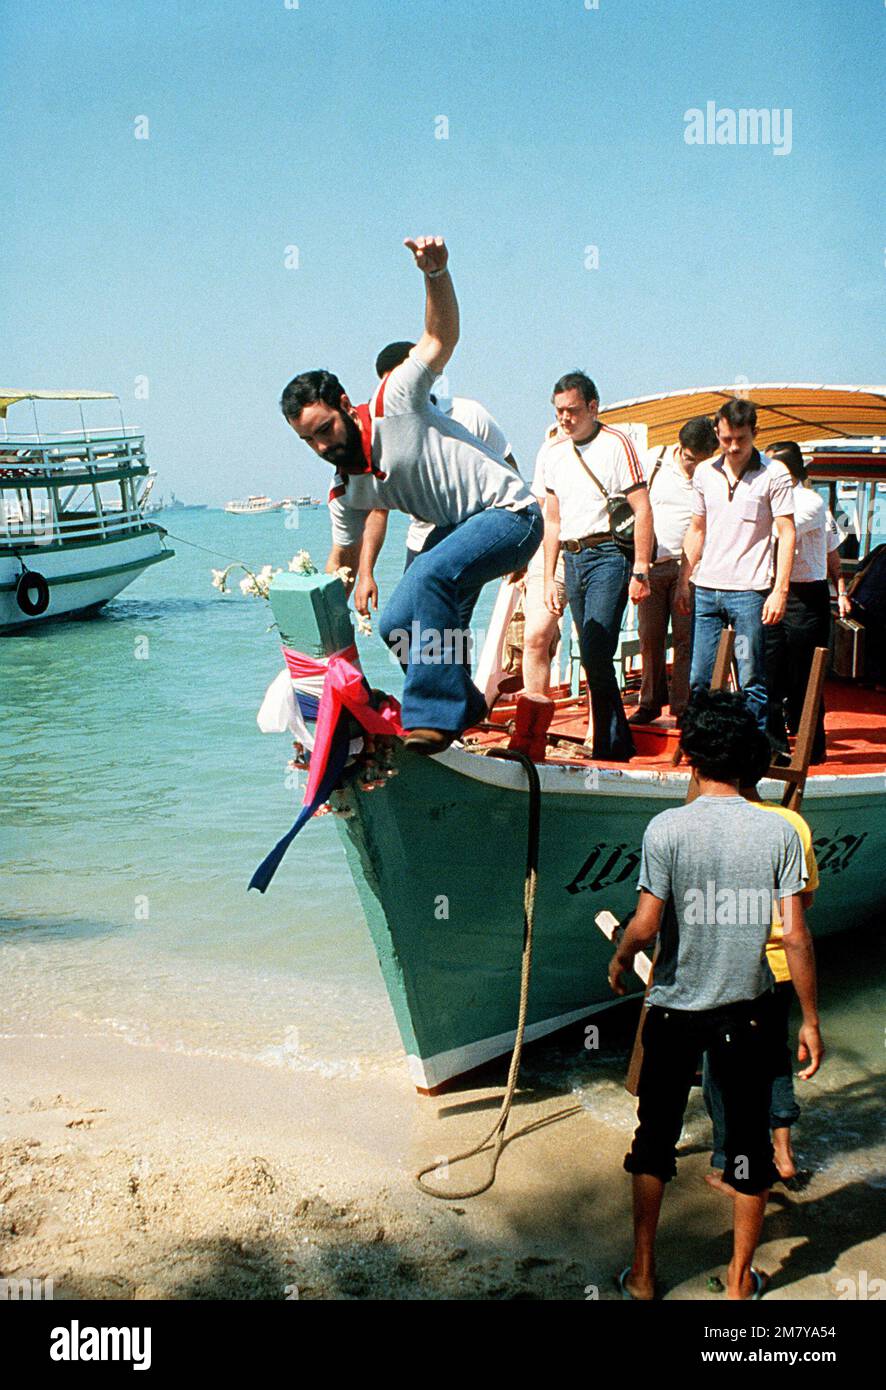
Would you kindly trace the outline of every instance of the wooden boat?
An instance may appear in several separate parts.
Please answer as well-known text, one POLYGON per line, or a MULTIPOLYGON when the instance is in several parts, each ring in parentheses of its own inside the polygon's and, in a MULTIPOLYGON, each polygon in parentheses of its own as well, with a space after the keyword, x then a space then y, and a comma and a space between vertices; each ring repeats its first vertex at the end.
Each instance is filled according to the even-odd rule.
POLYGON ((0 633, 12 632, 41 620, 97 611, 151 565, 171 558, 174 552, 165 545, 166 530, 146 519, 146 504, 153 480, 146 461, 143 436, 122 425, 111 429, 86 429, 82 403, 97 400, 120 401, 111 393, 85 391, 0 391, 0 417, 6 426, 7 410, 28 401, 34 413, 34 432, 5 432, 0 439, 0 633), (62 433, 41 431, 37 402, 72 402, 80 407, 80 429, 62 433))
MULTIPOLYGON (((423 759, 398 746, 393 757, 397 775, 368 795, 355 768, 332 798, 345 851, 375 946, 415 1086, 428 1093, 511 1049, 515 1036, 522 937, 522 903, 528 797, 525 771, 517 764, 485 756, 491 747, 505 744, 512 708, 499 702, 490 721, 439 756, 423 759)), ((612 949, 593 924, 602 907, 624 916, 634 905, 641 838, 651 816, 685 800, 689 773, 672 762, 677 736, 671 719, 635 732, 638 754, 628 765, 593 762, 581 747, 586 725, 585 697, 565 686, 555 691, 556 708, 546 760, 538 766, 542 792, 541 833, 534 955, 526 1040, 542 1037, 612 1004, 605 971, 612 949)), ((878 864, 886 851, 886 696, 854 683, 829 679, 826 690, 828 761, 810 770, 803 808, 812 830, 822 881, 810 922, 818 935, 881 922, 885 900, 878 864)), ((761 405, 761 442, 792 436, 805 443, 811 479, 829 495, 843 481, 853 481, 861 533, 857 557, 846 563, 850 572, 870 550, 875 487, 886 480, 886 454, 875 439, 844 440, 846 432, 869 433, 886 414, 886 390, 861 392, 834 387, 826 411, 819 410, 821 388, 765 387, 747 387, 748 395, 761 405)), ((287 645, 327 655, 341 646, 344 590, 327 576, 279 575, 270 589, 274 616, 287 645), (325 604, 338 615, 319 620, 325 604)), ((646 426, 651 444, 670 442, 684 420, 720 404, 716 392, 657 397, 614 407, 603 415, 646 426)), ((760 787, 765 800, 781 797, 782 785, 767 781, 760 787)))

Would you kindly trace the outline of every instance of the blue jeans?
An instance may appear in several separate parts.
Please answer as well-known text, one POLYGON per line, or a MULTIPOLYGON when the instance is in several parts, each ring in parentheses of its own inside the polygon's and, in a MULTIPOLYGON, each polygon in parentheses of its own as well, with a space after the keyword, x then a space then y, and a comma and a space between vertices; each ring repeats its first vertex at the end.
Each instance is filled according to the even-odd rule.
POLYGON ((564 553, 565 583, 570 610, 578 631, 581 658, 589 689, 593 723, 593 756, 602 760, 627 761, 635 752, 631 731, 626 718, 613 662, 627 600, 631 563, 613 542, 605 542, 590 549, 564 553))
POLYGON ((766 593, 758 591, 734 591, 709 589, 695 585, 694 590, 694 610, 690 683, 691 690, 709 688, 722 629, 731 625, 735 632, 735 656, 738 669, 739 684, 761 731, 767 731, 767 698, 765 633, 761 618, 766 593))
POLYGON ((484 584, 526 566, 541 542, 544 526, 539 506, 535 502, 520 511, 492 507, 469 518, 437 540, 434 532, 420 555, 409 565, 380 617, 379 628, 383 639, 397 655, 405 672, 401 720, 406 729, 427 728, 458 734, 478 720, 485 711, 485 700, 469 676, 469 644, 462 618, 467 600, 475 599, 484 584))
MULTIPOLYGON (((407 547, 404 568, 404 574, 419 556, 432 549, 455 530, 454 526, 439 526, 428 534, 420 552, 407 547)), ((476 603, 484 585, 480 583, 462 592, 459 603, 459 625, 464 630, 469 628, 476 603)))
MULTIPOLYGON (((800 1116, 800 1108, 795 1099, 793 1083, 792 1056, 788 1041, 789 1015, 794 991, 790 980, 777 984, 766 1001, 769 1029, 769 1045, 772 1069, 769 1123, 771 1129, 791 1127, 800 1116)), ((705 1052, 703 1070, 703 1093, 705 1105, 713 1125, 713 1149, 711 1157, 711 1166, 722 1170, 725 1166, 726 1128, 722 1092, 713 1075, 707 1054, 705 1052)))

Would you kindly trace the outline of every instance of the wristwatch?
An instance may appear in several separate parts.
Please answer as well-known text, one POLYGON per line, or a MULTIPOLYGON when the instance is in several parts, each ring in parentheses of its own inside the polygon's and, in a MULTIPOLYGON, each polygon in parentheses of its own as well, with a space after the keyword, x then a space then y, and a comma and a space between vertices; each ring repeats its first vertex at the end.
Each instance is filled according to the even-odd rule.
POLYGON ((644 571, 632 571, 632 578, 644 583, 648 583, 648 574, 644 571))

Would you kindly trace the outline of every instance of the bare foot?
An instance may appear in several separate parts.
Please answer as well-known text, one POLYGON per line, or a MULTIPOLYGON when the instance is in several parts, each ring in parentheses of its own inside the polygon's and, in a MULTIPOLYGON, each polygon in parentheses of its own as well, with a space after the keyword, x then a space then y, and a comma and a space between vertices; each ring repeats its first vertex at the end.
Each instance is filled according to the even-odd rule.
POLYGON ((780 1176, 784 1181, 796 1177, 797 1171, 790 1139, 790 1127, 774 1130, 772 1134, 775 1166, 780 1176))
POLYGON ((705 1182, 713 1189, 723 1194, 733 1198, 737 1195, 736 1190, 719 1175, 715 1173, 705 1175, 705 1182))

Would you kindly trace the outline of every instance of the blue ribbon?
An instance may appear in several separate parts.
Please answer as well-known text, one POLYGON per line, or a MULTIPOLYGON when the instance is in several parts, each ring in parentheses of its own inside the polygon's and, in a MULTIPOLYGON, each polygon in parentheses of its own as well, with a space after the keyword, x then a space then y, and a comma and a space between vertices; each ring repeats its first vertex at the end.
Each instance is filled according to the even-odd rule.
POLYGON ((292 827, 265 858, 253 874, 248 886, 248 891, 254 888, 264 893, 272 880, 278 867, 295 837, 321 806, 327 802, 331 794, 340 784, 349 752, 350 741, 349 726, 350 715, 346 711, 342 711, 332 737, 327 765, 312 802, 304 805, 292 827))

